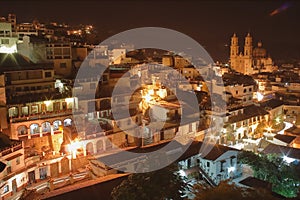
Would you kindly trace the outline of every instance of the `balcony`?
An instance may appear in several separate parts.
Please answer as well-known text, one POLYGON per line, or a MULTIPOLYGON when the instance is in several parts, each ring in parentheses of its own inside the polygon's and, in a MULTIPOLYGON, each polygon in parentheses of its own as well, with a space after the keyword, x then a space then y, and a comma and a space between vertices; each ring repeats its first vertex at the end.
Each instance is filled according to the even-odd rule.
POLYGON ((22 146, 22 142, 20 141, 14 141, 12 145, 11 146, 11 147, 4 148, 0 150, 0 157, 2 157, 11 153, 15 151, 19 150, 23 148, 22 146))
MULTIPOLYGON (((36 133, 32 134, 28 133, 29 134, 18 135, 19 139, 21 140, 25 140, 29 139, 34 138, 42 137, 51 135, 51 132, 44 132, 40 133, 36 133)), ((58 130, 54 131, 53 130, 53 134, 59 134, 63 132, 59 130, 58 130)))
POLYGON ((28 116, 23 116, 12 118, 11 117, 11 122, 14 123, 22 122, 26 121, 35 120, 45 119, 57 117, 69 115, 73 114, 73 113, 72 109, 66 109, 68 110, 64 110, 49 112, 47 112, 43 114, 32 114, 28 116))

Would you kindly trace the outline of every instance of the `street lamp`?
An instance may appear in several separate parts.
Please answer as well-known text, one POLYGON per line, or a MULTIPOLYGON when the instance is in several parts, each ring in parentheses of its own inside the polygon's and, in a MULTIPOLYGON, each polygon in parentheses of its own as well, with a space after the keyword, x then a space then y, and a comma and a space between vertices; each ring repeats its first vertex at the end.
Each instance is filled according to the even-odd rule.
POLYGON ((280 123, 280 117, 278 117, 280 116, 276 117, 276 118, 275 120, 277 124, 280 123))
POLYGON ((271 133, 272 129, 273 131, 272 127, 269 126, 266 128, 268 133, 271 133))

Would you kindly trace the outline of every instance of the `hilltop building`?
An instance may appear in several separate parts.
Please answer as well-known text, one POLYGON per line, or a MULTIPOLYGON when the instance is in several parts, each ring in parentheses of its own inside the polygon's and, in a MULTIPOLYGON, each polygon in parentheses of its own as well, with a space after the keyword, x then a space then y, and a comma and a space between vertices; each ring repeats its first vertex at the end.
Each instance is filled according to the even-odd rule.
POLYGON ((238 38, 236 34, 233 35, 231 39, 230 54, 230 64, 232 69, 240 73, 248 75, 264 72, 271 72, 275 70, 276 68, 273 63, 273 62, 272 58, 268 55, 266 50, 262 46, 262 42, 258 42, 257 47, 253 47, 253 39, 249 32, 245 38, 244 48, 244 52, 240 51, 239 46, 238 38))

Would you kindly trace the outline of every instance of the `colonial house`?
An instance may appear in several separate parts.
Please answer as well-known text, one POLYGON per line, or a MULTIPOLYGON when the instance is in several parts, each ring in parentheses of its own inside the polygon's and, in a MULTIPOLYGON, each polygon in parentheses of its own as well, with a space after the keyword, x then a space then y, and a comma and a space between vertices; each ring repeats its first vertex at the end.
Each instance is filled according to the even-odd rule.
POLYGON ((211 150, 206 154, 202 149, 203 143, 197 143, 193 142, 187 151, 184 155, 189 155, 179 161, 180 170, 182 170, 183 174, 188 175, 192 172, 196 172, 201 174, 204 179, 211 185, 218 185, 222 181, 232 179, 241 176, 242 172, 242 168, 238 161, 238 158, 237 158, 239 150, 234 149, 229 147, 218 145, 211 146, 211 150))
POLYGON ((204 176, 209 177, 209 179, 213 184, 217 185, 222 181, 235 178, 242 175, 242 169, 240 163, 239 163, 237 158, 238 154, 238 150, 224 146, 219 145, 215 145, 207 155, 200 156, 200 171, 204 176))
MULTIPOLYGON (((253 105, 233 107, 229 108, 228 115, 228 119, 229 120, 225 121, 225 126, 223 130, 223 134, 222 136, 224 137, 229 136, 227 135, 232 134, 234 138, 231 139, 231 141, 238 141, 244 138, 252 137, 258 125, 264 121, 268 121, 268 117, 269 115, 267 111, 266 111, 262 108, 253 104, 253 105)), ((220 142, 225 141, 226 141, 225 137, 224 139, 220 142)))
POLYGON ((25 166, 24 157, 24 149, 23 145, 21 141, 14 140, 10 140, 4 133, 0 133, 0 158, 1 164, 4 168, 0 173, 0 197, 4 198, 10 196, 14 194, 25 186, 27 182, 27 177, 25 172, 23 172, 25 166))

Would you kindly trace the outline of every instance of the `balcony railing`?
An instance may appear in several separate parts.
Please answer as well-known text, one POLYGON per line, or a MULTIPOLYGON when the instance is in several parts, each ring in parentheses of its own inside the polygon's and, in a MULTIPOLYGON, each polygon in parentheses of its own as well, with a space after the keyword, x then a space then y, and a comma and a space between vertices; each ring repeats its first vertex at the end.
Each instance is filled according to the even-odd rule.
POLYGON ((68 110, 64 110, 49 112, 44 113, 46 114, 32 114, 28 116, 23 116, 12 118, 11 117, 11 122, 15 123, 20 122, 32 120, 46 119, 49 118, 58 117, 72 114, 72 109, 66 109, 68 110))
POLYGON ((19 142, 14 144, 10 147, 5 148, 0 151, 0 157, 7 155, 15 151, 22 149, 22 142, 19 142))
MULTIPOLYGON (((42 137, 46 136, 51 135, 51 132, 44 132, 40 133, 28 134, 18 135, 19 139, 23 140, 33 138, 42 137)), ((59 134, 63 132, 59 130, 58 130, 54 131, 53 130, 53 134, 59 134)))

